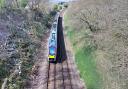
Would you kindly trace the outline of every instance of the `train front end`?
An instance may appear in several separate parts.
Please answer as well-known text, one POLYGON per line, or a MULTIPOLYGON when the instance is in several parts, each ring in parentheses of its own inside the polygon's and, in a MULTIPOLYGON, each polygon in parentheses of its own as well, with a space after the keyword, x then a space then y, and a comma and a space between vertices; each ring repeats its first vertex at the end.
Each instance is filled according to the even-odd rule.
POLYGON ((57 34, 55 29, 53 30, 52 31, 50 35, 49 44, 49 57, 48 55, 49 59, 49 62, 55 62, 56 61, 57 47, 57 34))
POLYGON ((56 31, 53 30, 51 34, 51 36, 49 42, 49 62, 56 62, 57 48, 57 40, 56 39, 57 35, 56 31))
POLYGON ((49 62, 54 63, 52 62, 56 62, 56 48, 54 47, 50 47, 49 50, 49 62))

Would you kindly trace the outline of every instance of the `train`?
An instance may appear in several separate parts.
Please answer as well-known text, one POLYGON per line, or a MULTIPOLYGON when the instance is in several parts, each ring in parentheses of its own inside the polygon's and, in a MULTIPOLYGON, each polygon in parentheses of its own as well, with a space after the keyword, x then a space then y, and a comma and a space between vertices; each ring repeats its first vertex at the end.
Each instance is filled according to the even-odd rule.
POLYGON ((48 57, 48 61, 51 62, 56 62, 57 50, 57 35, 58 25, 59 11, 56 15, 52 25, 50 34, 49 39, 49 47, 48 45, 49 49, 49 51, 48 54, 49 52, 48 57))

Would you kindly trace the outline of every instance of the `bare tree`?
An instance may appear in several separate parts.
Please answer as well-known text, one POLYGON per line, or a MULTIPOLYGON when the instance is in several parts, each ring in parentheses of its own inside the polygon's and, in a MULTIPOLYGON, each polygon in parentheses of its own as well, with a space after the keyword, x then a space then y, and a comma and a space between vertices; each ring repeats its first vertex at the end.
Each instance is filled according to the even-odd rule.
POLYGON ((105 83, 104 88, 105 89, 127 89, 128 78, 127 77, 128 71, 125 69, 127 69, 128 61, 126 53, 127 55, 128 53, 128 44, 127 46, 128 40, 128 33, 127 29, 128 29, 127 25, 128 21, 127 17, 128 15, 128 0, 80 0, 73 2, 69 7, 67 15, 70 16, 70 22, 75 29, 78 30, 78 34, 80 30, 85 30, 85 32, 89 29, 93 36, 93 41, 94 39, 98 50, 102 50, 102 52, 107 53, 107 56, 109 56, 109 60, 108 58, 105 58, 104 64, 106 64, 107 65, 102 65, 101 61, 97 61, 99 65, 105 67, 110 69, 108 70, 103 68, 103 70, 108 72, 108 74, 104 74, 104 79, 107 78, 111 80, 104 80, 105 83), (115 76, 115 81, 114 78, 112 76, 115 76), (110 65, 112 66, 107 66, 110 65), (118 75, 113 75, 116 74, 118 75), (113 79, 113 83, 112 81, 113 79))

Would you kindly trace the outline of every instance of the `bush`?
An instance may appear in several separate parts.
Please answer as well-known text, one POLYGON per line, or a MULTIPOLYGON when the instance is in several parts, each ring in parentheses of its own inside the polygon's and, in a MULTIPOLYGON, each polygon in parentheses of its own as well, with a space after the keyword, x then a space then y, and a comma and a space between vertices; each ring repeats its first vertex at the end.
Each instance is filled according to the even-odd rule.
POLYGON ((0 0, 0 8, 2 8, 3 7, 5 3, 4 4, 4 0, 0 0))
MULTIPOLYGON (((35 62, 35 58, 39 49, 41 45, 41 40, 44 33, 44 31, 49 30, 47 29, 51 27, 51 24, 53 19, 53 15, 51 14, 41 13, 43 12, 39 10, 30 12, 34 15, 33 17, 29 19, 24 11, 19 8, 8 8, 0 14, 0 18, 2 22, 5 21, 5 26, 7 26, 7 29, 10 35, 7 37, 6 50, 5 54, 6 54, 4 58, 3 57, 2 59, 0 55, 0 87, 3 82, 3 79, 6 77, 10 79, 8 79, 7 88, 10 89, 24 89, 26 81, 29 80, 31 70, 35 62), (18 67, 21 66, 21 69, 18 67), (3 18, 4 16, 4 20, 3 18), (9 23, 6 23, 7 22, 9 23)), ((21 3, 22 7, 25 7, 27 4, 28 0, 22 0, 21 3)))
POLYGON ((27 3, 28 5, 28 0, 21 0, 21 5, 22 7, 26 7, 27 3))

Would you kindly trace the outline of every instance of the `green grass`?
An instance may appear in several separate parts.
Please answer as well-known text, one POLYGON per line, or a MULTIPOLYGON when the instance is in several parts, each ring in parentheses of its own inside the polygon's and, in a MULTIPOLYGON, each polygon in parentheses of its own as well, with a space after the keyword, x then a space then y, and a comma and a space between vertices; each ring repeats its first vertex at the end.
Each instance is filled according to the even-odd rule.
POLYGON ((86 43, 84 47, 78 48, 77 45, 73 45, 73 44, 75 41, 74 36, 79 33, 74 32, 76 31, 70 30, 69 30, 67 34, 67 35, 70 39, 74 49, 75 53, 75 60, 77 65, 80 72, 80 75, 81 77, 84 81, 86 83, 87 89, 103 89, 101 88, 102 86, 102 80, 99 73, 98 74, 97 67, 95 59, 95 50, 96 50, 94 46, 90 45, 86 45, 86 43), (77 48, 79 49, 76 49, 77 48))
POLYGON ((80 72, 81 77, 83 78, 86 83, 87 88, 90 89, 101 89, 100 86, 101 88, 100 84, 101 85, 100 83, 101 79, 97 71, 95 70, 97 70, 96 67, 96 62, 95 61, 93 52, 94 50, 92 47, 88 46, 83 48, 82 48, 78 51, 76 52, 75 56, 77 65, 80 72))
MULTIPOLYGON (((67 36, 71 39, 73 39, 73 35, 75 34, 74 31, 70 30, 72 31, 68 31, 67 34, 67 36)), ((72 40, 71 40, 72 42, 74 41, 72 40)))

